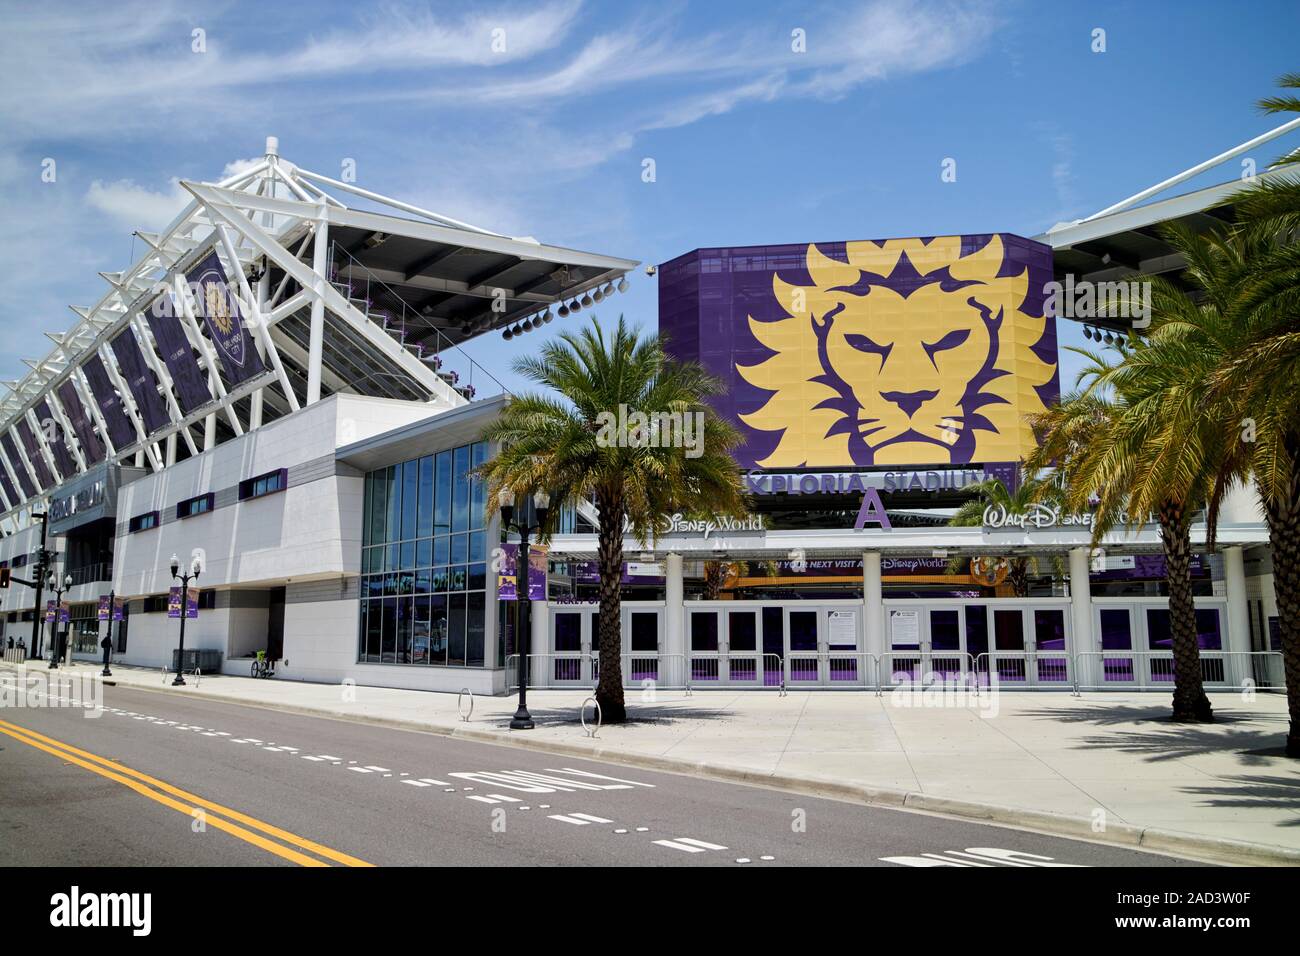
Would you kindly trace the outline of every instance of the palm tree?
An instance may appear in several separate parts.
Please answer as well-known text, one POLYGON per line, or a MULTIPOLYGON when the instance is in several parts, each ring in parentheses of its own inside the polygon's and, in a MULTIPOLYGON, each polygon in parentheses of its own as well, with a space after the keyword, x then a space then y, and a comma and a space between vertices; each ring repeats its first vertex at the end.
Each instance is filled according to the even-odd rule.
POLYGON ((1214 487, 1207 512, 1210 534, 1214 532, 1220 500, 1230 488, 1250 479, 1258 495, 1269 531, 1290 719, 1286 753, 1300 757, 1300 325, 1300 277, 1292 266, 1289 291, 1285 260, 1300 254, 1300 245, 1280 231, 1276 219, 1265 218, 1256 223, 1244 222, 1227 232, 1199 236, 1172 228, 1165 233, 1187 262, 1187 277, 1206 294, 1202 305, 1155 330, 1151 341, 1162 361, 1182 368, 1187 413, 1203 416, 1218 437, 1214 487))
MULTIPOLYGON (((1190 568, 1192 552, 1190 530, 1194 513, 1208 495, 1200 443, 1191 437, 1170 434, 1178 427, 1165 404, 1166 392, 1177 380, 1179 370, 1146 363, 1142 373, 1136 373, 1134 356, 1148 348, 1144 342, 1112 346, 1118 357, 1112 360, 1084 349, 1075 349, 1092 363, 1079 373, 1079 384, 1085 385, 1030 421, 1043 439, 1024 464, 1032 475, 1055 465, 1062 471, 1061 500, 1069 510, 1082 511, 1095 501, 1091 543, 1094 548, 1117 526, 1138 527, 1156 515, 1166 564, 1174 671, 1173 720, 1182 722, 1211 721, 1214 713, 1203 688, 1190 568)), ((1197 433, 1210 431, 1207 423, 1201 422, 1197 433)), ((1088 586, 1086 582, 1072 582, 1072 586, 1088 586)))
POLYGON ((515 396, 484 435, 501 446, 499 453, 482 467, 490 502, 504 486, 523 496, 543 488, 551 494, 553 506, 541 539, 548 540, 561 504, 589 500, 598 508, 599 631, 599 677, 596 695, 606 724, 626 720, 621 665, 620 589, 625 531, 648 543, 666 528, 669 515, 680 512, 689 517, 742 516, 747 513, 739 470, 729 451, 741 441, 738 432, 705 404, 721 386, 698 365, 669 359, 656 335, 641 337, 621 319, 609 337, 596 320, 578 332, 566 332, 543 345, 538 354, 517 359, 513 368, 524 378, 555 393, 515 396), (670 421, 690 423, 699 430, 692 433, 663 424, 670 421), (691 442, 673 441, 685 435, 691 442))
MULTIPOLYGON (((983 525, 985 513, 989 507, 1000 507, 1007 515, 1023 516, 1036 505, 1060 497, 1058 484, 1054 479, 1035 476, 1023 478, 1012 491, 1000 479, 993 477, 966 486, 963 491, 972 495, 957 509, 949 520, 949 525, 956 527, 979 527, 983 525)), ((1024 555, 1012 555, 1005 558, 1008 569, 1007 579, 1017 597, 1029 597, 1030 576, 1040 572, 1037 558, 1024 555)), ((949 566, 949 573, 957 573, 962 559, 955 559, 949 566)))

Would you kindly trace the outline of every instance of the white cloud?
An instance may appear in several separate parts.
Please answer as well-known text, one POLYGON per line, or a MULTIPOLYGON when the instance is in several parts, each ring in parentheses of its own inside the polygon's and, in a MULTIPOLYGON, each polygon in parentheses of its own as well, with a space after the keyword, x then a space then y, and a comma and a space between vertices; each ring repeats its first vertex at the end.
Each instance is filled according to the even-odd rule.
POLYGON ((166 191, 155 191, 139 185, 128 178, 109 183, 96 180, 91 183, 85 198, 91 207, 111 217, 121 224, 134 228, 158 229, 168 225, 188 203, 191 197, 179 184, 178 179, 172 179, 166 191))

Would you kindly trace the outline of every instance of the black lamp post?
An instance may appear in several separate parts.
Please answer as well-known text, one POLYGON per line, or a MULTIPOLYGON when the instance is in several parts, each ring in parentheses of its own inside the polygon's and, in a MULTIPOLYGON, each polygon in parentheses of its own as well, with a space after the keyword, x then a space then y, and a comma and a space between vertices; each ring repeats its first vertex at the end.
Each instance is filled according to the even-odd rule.
POLYGON ((503 534, 514 529, 520 536, 519 554, 516 563, 516 600, 520 602, 520 622, 517 643, 520 659, 519 705, 510 725, 511 729, 534 729, 534 723, 528 710, 526 700, 529 675, 529 657, 531 634, 531 600, 528 593, 529 563, 529 536, 532 531, 539 531, 545 525, 550 503, 550 496, 544 491, 537 491, 533 497, 536 524, 530 526, 527 522, 515 523, 513 519, 515 498, 513 490, 507 487, 501 490, 498 496, 503 534))
POLYGON ((180 624, 179 647, 176 674, 171 686, 184 686, 183 669, 184 635, 187 606, 188 583, 192 580, 197 580, 201 571, 201 566, 198 556, 194 557, 188 573, 182 574, 177 556, 173 554, 170 563, 170 569, 174 579, 180 580, 181 584, 180 624))
POLYGON ((115 604, 115 591, 111 590, 108 599, 107 626, 107 633, 101 644, 103 652, 103 668, 100 676, 107 677, 112 676, 110 665, 112 642, 113 616, 115 604))
POLYGON ((53 669, 57 667, 62 657, 63 649, 58 640, 58 630, 61 614, 62 596, 72 585, 73 579, 70 573, 65 575, 61 582, 55 572, 51 569, 47 574, 46 585, 55 595, 51 626, 51 630, 48 668, 53 669), (60 582, 64 587, 59 587, 60 582))

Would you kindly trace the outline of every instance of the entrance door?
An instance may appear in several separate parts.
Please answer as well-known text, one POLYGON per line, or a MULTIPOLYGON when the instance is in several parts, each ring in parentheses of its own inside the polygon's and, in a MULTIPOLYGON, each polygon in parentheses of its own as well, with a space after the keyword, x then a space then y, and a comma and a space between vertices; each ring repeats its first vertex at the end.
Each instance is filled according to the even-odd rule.
POLYGON ((1133 613, 1130 607, 1102 607, 1097 610, 1097 620, 1102 656, 1099 679, 1102 684, 1130 684, 1136 682, 1135 659, 1122 651, 1132 651, 1134 647, 1134 626, 1133 613))
POLYGON ((732 682, 758 684, 762 668, 762 657, 759 648, 759 611, 753 608, 726 610, 727 632, 726 656, 725 665, 727 670, 726 679, 732 682))
POLYGON ((534 654, 529 661, 530 682, 545 686, 546 679, 555 684, 577 683, 592 679, 590 665, 590 655, 583 651, 591 645, 591 616, 587 611, 576 610, 554 610, 551 629, 553 645, 548 660, 534 654))
POLYGON ((625 659, 624 673, 628 675, 630 684, 640 684, 644 681, 660 681, 660 656, 661 613, 659 609, 638 609, 623 604, 623 615, 626 623, 622 631, 627 637, 627 644, 622 651, 625 659))
POLYGON ((819 660, 820 643, 819 626, 820 613, 817 609, 807 610, 786 607, 785 612, 785 627, 788 648, 787 663, 790 683, 815 683, 821 679, 819 660))
POLYGON ((268 660, 279 661, 283 655, 284 619, 285 615, 285 587, 270 589, 270 596, 268 617, 267 654, 268 660))
POLYGON ((963 638, 963 609, 956 607, 946 608, 933 608, 929 610, 929 639, 923 661, 925 672, 942 680, 960 676, 965 670, 966 661, 963 638))

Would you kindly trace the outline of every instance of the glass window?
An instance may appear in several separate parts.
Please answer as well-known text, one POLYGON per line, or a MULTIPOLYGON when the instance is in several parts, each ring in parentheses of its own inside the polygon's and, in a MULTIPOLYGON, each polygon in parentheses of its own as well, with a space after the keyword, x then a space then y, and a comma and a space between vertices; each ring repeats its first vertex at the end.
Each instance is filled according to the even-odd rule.
POLYGON ((436 567, 432 571, 431 591, 436 592, 446 591, 448 580, 448 569, 445 567, 436 567))
POLYGON ((407 461, 402 467, 402 523, 400 536, 402 540, 412 539, 416 537, 416 533, 418 494, 418 461, 407 461))
POLYGON ((380 660, 384 663, 394 663, 395 655, 397 636, 397 612, 398 598, 385 598, 382 602, 382 620, 381 651, 380 660))
POLYGON ((432 536, 434 495, 433 488, 433 456, 427 456, 420 459, 418 465, 419 474, 418 485, 418 512, 416 537, 425 538, 432 536))
POLYGON ((451 541, 451 564, 461 564, 466 563, 469 559, 469 536, 465 534, 457 534, 452 536, 451 541))
POLYGON ((370 503, 370 512, 371 544, 383 544, 387 539, 385 523, 387 511, 387 486, 384 469, 370 474, 372 492, 373 496, 370 503))
POLYGON ((466 665, 473 667, 482 667, 484 663, 485 621, 485 595, 481 592, 468 594, 466 626, 466 665))
POLYGON ((427 664, 429 659, 429 596, 417 596, 414 600, 414 612, 412 630, 412 645, 411 662, 415 664, 427 664))
POLYGON ((446 664, 448 641, 447 610, 447 595, 431 595, 429 599, 430 615, 429 631, 430 635, 430 644, 429 663, 434 664, 446 664))
POLYGON ((435 458, 435 485, 434 534, 447 534, 451 529, 452 485, 452 452, 441 452, 435 458))
POLYGON ((468 565, 468 571, 467 588, 471 591, 481 591, 485 589, 486 583, 486 565, 482 563, 468 565))
POLYGON ((413 569, 416 565, 416 546, 414 541, 405 541, 400 546, 400 567, 404 570, 413 569))
MULTIPOLYGON (((471 480, 470 519, 470 527, 477 529, 485 526, 486 493, 486 482, 476 477, 471 480)), ((476 442, 471 448, 471 467, 476 469, 485 463, 487 455, 487 444, 483 442, 476 442)))
POLYGON ((448 611, 448 647, 447 664, 455 666, 463 666, 465 662, 466 641, 465 624, 466 598, 465 594, 455 594, 449 596, 448 611))
POLYGON ((432 540, 427 538, 419 541, 416 547, 416 567, 427 567, 433 564, 432 555, 432 540))
POLYGON ((445 565, 450 563, 450 536, 441 536, 434 539, 433 561, 433 565, 445 565))
POLYGON ((464 531, 469 529, 469 485, 468 472, 470 464, 470 451, 468 446, 463 446, 454 450, 454 463, 453 470, 454 476, 452 522, 452 531, 464 531))
POLYGON ((398 620, 396 658, 396 662, 406 664, 411 662, 411 656, 413 609, 413 599, 409 597, 403 597, 398 602, 398 620))
POLYGON ((479 531, 470 535, 469 553, 468 560, 472 562, 481 562, 486 560, 486 536, 485 532, 479 531))
POLYGON ((385 469, 385 480, 387 488, 387 499, 388 503, 386 535, 384 541, 394 541, 400 539, 401 515, 401 489, 400 478, 401 466, 394 466, 385 469))

